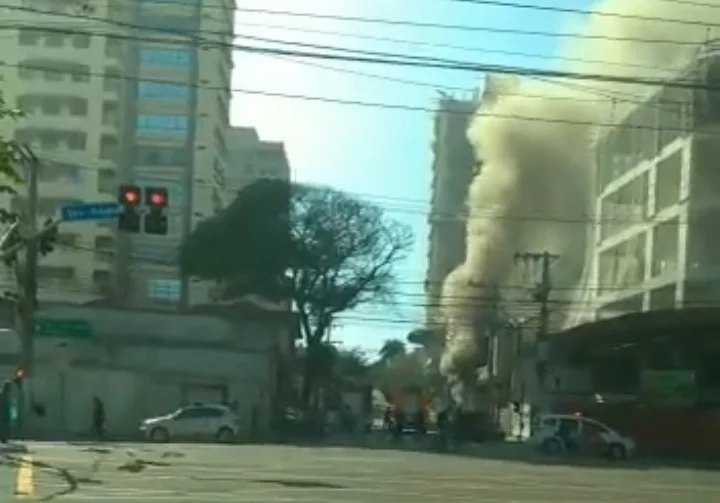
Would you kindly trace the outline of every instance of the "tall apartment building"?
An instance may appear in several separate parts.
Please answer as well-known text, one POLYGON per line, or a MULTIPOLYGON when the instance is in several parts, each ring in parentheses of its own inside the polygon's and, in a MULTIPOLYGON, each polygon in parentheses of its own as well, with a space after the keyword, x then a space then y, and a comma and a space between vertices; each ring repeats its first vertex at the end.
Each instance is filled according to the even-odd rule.
MULTIPOLYGON (((128 305, 159 305, 176 308, 184 293, 176 259, 180 240, 203 218, 222 206, 222 190, 228 119, 233 11, 233 0, 7 0, 0 9, 6 29, 0 43, 4 62, 0 87, 8 104, 17 106, 27 114, 19 123, 3 123, 1 133, 30 144, 40 159, 40 217, 55 216, 59 206, 71 202, 116 200, 119 183, 169 188, 169 233, 163 236, 117 234, 115 222, 87 222, 62 224, 58 249, 39 263, 40 299, 80 302, 106 296, 128 305)), ((10 202, 14 209, 23 209, 23 197, 10 202)))
POLYGON ((694 80, 698 85, 698 89, 683 89, 667 85, 621 120, 619 125, 606 133, 598 143, 597 212, 599 216, 591 282, 592 302, 598 319, 634 311, 697 306, 720 303, 720 238, 716 229, 720 218, 720 173, 716 165, 720 152, 720 101, 716 92, 701 87, 717 87, 720 82, 720 44, 706 44, 694 62, 677 76, 678 81, 694 80))
POLYGON ((229 149, 225 180, 225 184, 228 203, 232 201, 239 190, 248 185, 260 179, 273 179, 290 181, 291 176, 290 167, 283 142, 270 142, 261 140, 256 130, 248 127, 232 127, 228 134, 228 141, 229 149))
POLYGON ((434 130, 431 199, 431 206, 428 218, 429 232, 427 266, 425 282, 426 306, 426 323, 430 327, 435 323, 442 287, 442 283, 448 273, 465 259, 466 211, 466 202, 469 183, 474 175, 477 162, 472 148, 467 138, 467 128, 477 106, 476 100, 464 100, 442 95, 434 121, 434 130))

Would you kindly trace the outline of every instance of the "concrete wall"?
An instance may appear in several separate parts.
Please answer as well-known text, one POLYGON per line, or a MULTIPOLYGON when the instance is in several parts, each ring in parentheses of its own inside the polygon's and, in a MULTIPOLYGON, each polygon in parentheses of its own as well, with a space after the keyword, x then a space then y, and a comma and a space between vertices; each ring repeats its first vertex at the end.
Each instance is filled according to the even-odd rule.
MULTIPOLYGON (((234 323, 212 316, 168 314, 93 308, 57 307, 40 311, 39 316, 48 318, 85 320, 93 326, 93 339, 75 340, 59 337, 37 337, 35 341, 35 364, 31 385, 32 398, 46 404, 48 416, 37 421, 36 429, 47 435, 79 435, 88 432, 93 396, 99 396, 106 404, 109 431, 117 435, 132 435, 143 418, 168 413, 188 401, 219 401, 236 402, 243 427, 250 429, 253 407, 257 408, 259 427, 267 429, 277 389, 277 373, 283 357, 290 349, 289 324, 282 322, 283 314, 279 314, 279 320, 252 320, 234 323)), ((0 335, 0 354, 7 363, 19 362, 20 340, 13 330, 1 330, 0 335)), ((0 368, 0 375, 12 376, 13 367, 0 368)))

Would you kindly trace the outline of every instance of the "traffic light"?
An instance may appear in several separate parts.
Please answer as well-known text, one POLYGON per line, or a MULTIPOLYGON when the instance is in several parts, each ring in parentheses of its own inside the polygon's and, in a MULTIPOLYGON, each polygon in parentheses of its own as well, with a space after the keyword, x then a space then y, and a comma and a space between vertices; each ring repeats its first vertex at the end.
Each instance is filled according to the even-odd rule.
POLYGON ((17 369, 16 367, 14 374, 13 379, 16 384, 19 384, 25 377, 25 372, 24 368, 20 367, 18 367, 17 369))
POLYGON ((38 250, 44 257, 54 250, 55 244, 57 243, 58 233, 58 226, 53 224, 53 220, 49 218, 44 221, 43 227, 46 231, 39 236, 38 250))
POLYGON ((122 185, 119 189, 119 202, 121 206, 121 212, 119 216, 118 225, 118 230, 134 233, 140 232, 140 221, 139 206, 141 202, 142 194, 142 189, 134 185, 122 185))
POLYGON ((168 204, 168 193, 167 189, 158 187, 147 187, 145 190, 145 203, 148 207, 148 213, 145 217, 144 229, 146 234, 166 235, 168 230, 168 219, 164 212, 168 204))

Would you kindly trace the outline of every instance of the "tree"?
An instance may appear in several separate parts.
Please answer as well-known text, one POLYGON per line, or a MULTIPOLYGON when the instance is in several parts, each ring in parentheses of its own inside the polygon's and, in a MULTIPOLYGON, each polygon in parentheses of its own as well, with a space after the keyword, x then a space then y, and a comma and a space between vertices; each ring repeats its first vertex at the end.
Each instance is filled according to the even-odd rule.
POLYGON ((405 343, 401 340, 397 339, 390 339, 386 340, 379 352, 380 361, 383 363, 388 364, 398 357, 406 354, 406 347, 405 343))
POLYGON ((431 384, 427 364, 427 357, 422 350, 418 350, 408 353, 398 354, 390 360, 384 362, 380 361, 375 367, 373 371, 373 380, 376 387, 385 390, 401 389, 410 387, 413 388, 426 388, 431 384))
POLYGON ((369 377, 370 365, 364 352, 356 348, 351 349, 341 349, 337 351, 337 355, 334 367, 334 373, 340 380, 361 383, 369 377))
POLYGON ((251 293, 277 300, 291 300, 297 312, 308 355, 304 371, 303 400, 309 401, 313 380, 320 371, 314 362, 323 360, 312 357, 312 353, 321 350, 324 337, 337 314, 354 308, 366 302, 391 297, 394 284, 394 266, 405 257, 412 243, 412 235, 407 226, 386 216, 380 207, 331 188, 289 184, 281 181, 263 180, 247 187, 240 192, 234 202, 218 215, 203 222, 184 242, 181 251, 181 267, 186 275, 215 281, 221 288, 223 299, 235 299, 251 293))
MULTIPOLYGON (((22 184, 22 179, 15 167, 23 161, 23 146, 13 139, 7 139, 0 137, 0 178, 3 180, 0 183, 0 193, 16 195, 15 186, 22 184)), ((0 121, 15 120, 22 116, 21 111, 9 107, 0 92, 0 121)), ((13 223, 17 218, 17 214, 16 216, 4 209, 0 209, 0 223, 13 223)))

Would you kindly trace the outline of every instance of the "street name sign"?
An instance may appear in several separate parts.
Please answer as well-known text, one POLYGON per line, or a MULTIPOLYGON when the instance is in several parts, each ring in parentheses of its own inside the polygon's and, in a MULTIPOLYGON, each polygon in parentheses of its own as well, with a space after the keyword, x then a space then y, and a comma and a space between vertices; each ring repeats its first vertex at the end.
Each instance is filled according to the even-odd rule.
POLYGON ((85 319, 61 319, 38 317, 35 320, 35 335, 38 337, 57 337, 61 338, 86 340, 93 338, 93 333, 92 326, 85 319))
POLYGON ((118 218, 120 211, 120 207, 118 203, 112 202, 98 202, 96 203, 90 203, 65 206, 61 208, 61 220, 66 221, 101 220, 118 218))

